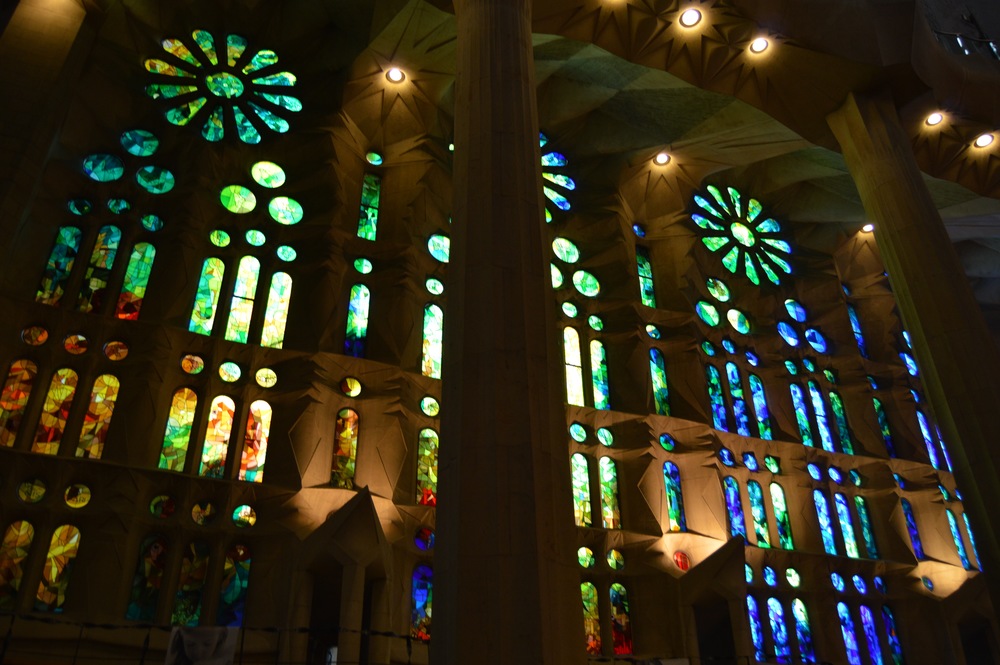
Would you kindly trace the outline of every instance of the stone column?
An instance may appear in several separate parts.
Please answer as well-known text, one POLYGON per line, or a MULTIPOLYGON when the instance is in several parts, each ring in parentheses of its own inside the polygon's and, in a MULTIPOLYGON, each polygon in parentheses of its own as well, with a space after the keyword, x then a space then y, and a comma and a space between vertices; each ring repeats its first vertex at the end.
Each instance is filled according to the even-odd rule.
POLYGON ((956 476, 971 518, 994 606, 1000 610, 1000 553, 995 509, 1000 505, 1000 482, 995 455, 1000 448, 1000 354, 989 332, 960 263, 914 159, 909 136, 901 126, 894 106, 887 97, 868 98, 852 94, 827 120, 839 142, 866 211, 875 226, 875 237, 890 277, 893 291, 912 339, 924 383, 952 455, 956 476))
POLYGON ((529 0, 456 0, 457 54, 453 232, 445 330, 443 422, 435 563, 431 662, 436 665, 501 664, 565 665, 585 662, 581 604, 576 564, 566 434, 553 299, 548 282, 548 244, 543 213, 529 0))

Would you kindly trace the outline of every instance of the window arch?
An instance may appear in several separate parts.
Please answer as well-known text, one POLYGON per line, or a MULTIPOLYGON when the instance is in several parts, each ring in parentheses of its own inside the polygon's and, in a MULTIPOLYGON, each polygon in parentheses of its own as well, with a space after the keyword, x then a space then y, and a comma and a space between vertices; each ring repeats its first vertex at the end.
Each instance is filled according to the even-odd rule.
POLYGON ((436 506, 436 498, 438 474, 438 456, 439 438, 437 432, 432 429, 426 428, 420 431, 418 445, 417 486, 417 500, 419 504, 425 505, 436 506))
POLYGON ((62 368, 55 373, 50 384, 39 421, 35 439, 32 448, 32 452, 50 455, 57 454, 65 428, 70 409, 74 398, 78 380, 78 374, 70 368, 62 368))
POLYGON ((117 226, 107 225, 100 228, 77 298, 76 308, 83 313, 101 309, 111 272, 121 240, 121 231, 117 226))
POLYGON ((873 397, 873 405, 885 447, 889 456, 895 458, 896 454, 891 430, 883 404, 877 397, 873 397))
POLYGON ((882 616, 890 652, 893 659, 894 665, 903 665, 904 661, 904 656, 901 644, 898 635, 897 628, 894 616, 891 610, 887 605, 882 605, 882 616))
POLYGON ((632 654, 633 647, 628 595, 626 588, 617 582, 610 585, 611 624, 614 653, 618 655, 625 655, 632 654))
POLYGON ((269 348, 282 348, 290 305, 290 298, 293 284, 291 276, 283 272, 276 272, 272 277, 265 312, 265 318, 261 338, 261 346, 269 348))
POLYGON ((185 550, 181 565, 181 569, 171 619, 171 624, 185 626, 197 626, 201 617, 203 589, 209 565, 209 548, 204 542, 191 542, 185 550))
POLYGON ((39 584, 34 607, 35 611, 61 611, 65 598, 73 565, 79 549, 81 536, 78 528, 72 525, 64 524, 56 528, 51 539, 42 578, 39 584))
POLYGON ((842 636, 848 662, 852 665, 861 665, 861 659, 856 637, 854 623, 848 606, 843 602, 838 602, 837 606, 838 616, 840 621, 842 636))
POLYGON ((813 492, 813 496, 824 549, 827 554, 833 555, 837 554, 836 542, 834 534, 828 501, 822 490, 816 489, 813 492))
POLYGON ((651 382, 655 410, 658 415, 670 415, 669 398, 669 388, 664 358, 662 352, 656 348, 650 348, 650 360, 651 382))
POLYGON ((147 537, 141 545, 135 573, 133 577, 130 599, 125 616, 130 620, 150 622, 154 621, 160 590, 162 586, 168 550, 168 540, 160 534, 154 534, 147 537))
POLYGON ((858 549, 848 502, 846 496, 842 493, 838 492, 834 494, 834 501, 847 556, 854 558, 859 558, 859 551, 858 549))
POLYGON ((597 588, 591 582, 583 582, 580 587, 582 597, 586 652, 592 655, 602 655, 600 619, 598 601, 597 588))
POLYGON ((760 378, 756 375, 751 373, 749 376, 749 382, 754 410, 758 426, 759 438, 766 440, 771 440, 773 435, 771 430, 769 410, 763 384, 760 378))
POLYGON ((793 383, 790 388, 796 420, 799 432, 803 445, 813 447, 814 445, 808 408, 801 386, 793 383))
POLYGON ((917 408, 916 413, 919 427, 931 465, 936 469, 940 469, 939 461, 927 418, 921 410, 917 408))
POLYGON ((75 455, 79 457, 99 459, 103 452, 103 448, 106 441, 120 386, 119 380, 114 376, 109 374, 105 374, 100 376, 95 380, 83 426, 79 438, 75 455))
POLYGON ((566 383, 567 403, 580 406, 585 404, 584 399, 582 357, 579 334, 575 328, 565 327, 563 333, 563 343, 566 383))
POLYGON ((433 303, 426 305, 424 313, 422 351, 422 375, 433 378, 441 378, 442 369, 443 333, 443 310, 437 305, 433 303))
POLYGON ((834 416, 834 420, 836 424, 840 446, 843 453, 852 455, 854 454, 853 445, 850 436, 844 404, 839 394, 835 391, 829 391, 829 398, 834 416))
POLYGON ((621 519, 619 505, 619 489, 616 463, 609 457, 602 457, 599 461, 599 472, 601 488, 601 504, 603 528, 608 529, 621 529, 621 519))
POLYGON ((981 560, 979 556, 974 535, 969 518, 967 513, 963 512, 962 515, 966 528, 966 530, 973 553, 980 569, 981 569, 981 560))
POLYGON ((967 570, 971 569, 970 563, 958 523, 953 512, 949 509, 945 509, 952 537, 958 554, 963 567, 967 570))
POLYGON ((648 249, 641 245, 636 245, 637 270, 638 274, 641 300, 642 304, 646 306, 656 308, 656 303, 653 278, 653 272, 648 249))
POLYGON ((784 609, 781 603, 777 598, 772 597, 767 600, 768 613, 768 617, 775 654, 779 663, 784 663, 791 662, 791 650, 786 622, 785 623, 784 609))
POLYGON ((372 241, 376 240, 380 199, 381 179, 377 174, 367 173, 363 176, 361 195, 360 214, 357 235, 360 238, 372 241))
POLYGON ((712 365, 706 365, 706 370, 707 386, 712 413, 713 423, 714 428, 721 431, 729 431, 727 421, 728 417, 720 378, 720 374, 717 368, 712 365))
POLYGON ((197 395, 189 388, 184 387, 174 393, 166 425, 163 444, 159 460, 158 468, 174 471, 183 471, 197 404, 197 395))
POLYGON ((137 320, 144 300, 156 253, 155 247, 149 243, 142 242, 136 244, 132 249, 127 267, 121 292, 119 296, 116 308, 116 317, 125 320, 137 320))
POLYGON ((43 304, 57 305, 63 295, 65 284, 72 270, 75 259, 79 249, 82 233, 79 228, 68 226, 59 228, 52 251, 45 267, 39 288, 36 294, 36 301, 43 304))
POLYGON ((223 280, 225 272, 225 263, 220 259, 213 256, 204 261, 189 325, 189 331, 204 335, 210 335, 214 325, 223 280))
POLYGON ((37 372, 37 366, 32 360, 20 359, 12 362, 8 372, 6 381, 0 394, 0 445, 7 447, 13 446, 37 372))
POLYGON ((751 436, 747 407, 742 384, 742 380, 739 369, 736 364, 730 361, 725 366, 729 390, 737 432, 742 436, 751 436))
POLYGON ((23 577, 23 564, 28 555, 34 536, 34 528, 31 523, 24 520, 18 520, 9 525, 4 534, 2 544, 0 544, 0 609, 7 610, 13 610, 16 605, 17 596, 23 577))
POLYGON ((236 406, 233 399, 223 394, 213 399, 210 406, 208 423, 203 446, 199 475, 214 478, 223 478, 225 474, 225 469, 229 445, 235 417, 236 406))
POLYGON ((610 409, 608 373, 606 353, 604 345, 598 340, 591 340, 590 345, 590 355, 594 408, 604 410, 610 409))
POLYGON ((870 608, 865 605, 861 605, 859 609, 862 622, 862 628, 865 635, 871 665, 882 665, 883 661, 881 653, 881 648, 877 632, 874 616, 870 608))
POLYGON ((792 603, 792 611, 796 625, 796 636, 800 657, 805 662, 814 662, 817 660, 813 643, 810 624, 807 610, 804 603, 801 599, 795 598, 792 603))
POLYGON ((433 574, 431 567, 422 564, 416 566, 412 575, 411 596, 412 603, 411 626, 411 637, 426 641, 430 639, 431 633, 433 574))
POLYGON ((867 500, 863 497, 859 495, 854 497, 856 507, 862 532, 863 539, 868 557, 877 559, 879 556, 877 545, 875 539, 873 526, 867 500))
POLYGON ((663 468, 668 514, 668 527, 670 532, 686 532, 686 521, 684 509, 683 494, 679 470, 676 464, 669 461, 664 463, 663 468))
POLYGON ((765 548, 771 547, 766 508, 764 503, 762 487, 756 480, 749 480, 747 484, 748 494, 750 501, 752 518, 758 547, 765 548))
POLYGON ((822 393, 818 385, 815 381, 807 381, 807 387, 809 392, 822 447, 829 452, 835 452, 832 430, 826 414, 826 408, 822 393))
POLYGON ((868 354, 859 316, 856 309, 853 304, 848 303, 847 308, 852 331, 856 341, 861 356, 867 359, 869 357, 868 354))
POLYGON ((764 661, 764 642, 763 627, 761 622, 757 603, 754 597, 747 594, 746 603, 752 642, 754 647, 756 660, 760 661, 764 661))
POLYGON ((790 517, 787 509, 787 505, 783 488, 776 481, 770 484, 771 501, 774 512, 776 524, 779 536, 779 543, 782 548, 789 550, 794 549, 794 545, 790 517))
POLYGON ((252 256, 243 256, 239 262, 229 316, 225 334, 226 340, 242 343, 247 343, 259 279, 260 263, 258 259, 252 256))
POLYGON ((576 526, 592 526, 592 519, 590 493, 589 462, 585 456, 579 453, 574 453, 571 458, 571 473, 575 522, 576 526))
POLYGON ((742 504, 739 483, 731 476, 726 476, 723 480, 725 498, 727 509, 729 532, 732 537, 742 536, 746 540, 746 530, 745 519, 742 504))
POLYGON ((337 415, 334 439, 334 447, 331 472, 331 484, 336 487, 348 489, 353 489, 359 432, 359 415, 352 409, 346 408, 340 410, 337 415))
POLYGON ((911 504, 906 498, 902 498, 900 502, 908 532, 915 555, 917 559, 924 559, 925 557, 919 532, 911 504))
POLYGON ((366 340, 369 316, 370 298, 370 292, 367 286, 363 284, 356 284, 351 288, 348 308, 345 341, 345 354, 360 358, 365 356, 366 340))
POLYGON ((220 626, 238 627, 243 625, 251 562, 251 552, 245 545, 235 544, 227 551, 223 569, 223 575, 221 585, 221 596, 217 616, 216 624, 220 626))
POLYGON ((261 483, 263 479, 268 439, 272 416, 272 409, 266 401, 256 399, 250 406, 247 422, 239 474, 238 478, 242 481, 261 483))

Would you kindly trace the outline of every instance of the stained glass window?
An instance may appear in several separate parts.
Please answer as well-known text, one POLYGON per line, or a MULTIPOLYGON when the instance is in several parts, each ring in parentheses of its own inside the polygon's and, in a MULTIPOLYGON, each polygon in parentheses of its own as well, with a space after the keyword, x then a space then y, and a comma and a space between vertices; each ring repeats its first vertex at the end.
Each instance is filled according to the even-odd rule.
POLYGON ((594 399, 594 409, 610 409, 607 360, 604 346, 599 340, 592 340, 590 344, 590 354, 592 383, 594 399))
POLYGON ((873 526, 870 513, 866 499, 861 496, 855 496, 855 504, 858 514, 868 558, 879 558, 879 555, 875 539, 873 526))
POLYGON ((844 541, 846 554, 852 558, 859 558, 859 554, 848 501, 844 494, 839 492, 834 494, 834 499, 837 515, 844 541))
POLYGON ((163 535, 155 534, 146 538, 142 543, 136 568, 133 578, 126 618, 130 620, 149 622, 154 622, 160 589, 163 585, 168 548, 168 541, 163 535))
POLYGON ((265 317, 261 340, 261 346, 271 348, 282 348, 290 303, 290 298, 292 287, 292 278, 285 272, 276 272, 272 277, 265 313, 265 317))
POLYGON ((865 358, 869 358, 859 318, 856 308, 851 304, 847 304, 847 308, 851 326, 860 354, 865 358))
POLYGON ((368 173, 363 176, 359 222, 357 236, 364 239, 372 241, 376 240, 380 199, 381 178, 374 174, 368 173))
POLYGON ((197 403, 197 396, 190 388, 182 388, 174 393, 166 426, 158 467, 164 469, 175 471, 183 471, 197 403))
POLYGON ((940 469, 939 462, 933 439, 927 419, 923 412, 917 408, 916 413, 920 430, 924 441, 926 450, 932 466, 936 469, 940 469))
POLYGON ((780 601, 773 597, 767 600, 768 615, 775 655, 778 663, 791 663, 791 650, 787 628, 784 615, 784 609, 780 601))
POLYGON ((65 283, 71 273, 76 256, 78 252, 82 235, 80 229, 73 227, 60 227, 52 251, 45 267, 39 288, 36 295, 36 301, 47 305, 57 305, 62 296, 65 283))
POLYGON ((563 342, 567 396, 567 403, 582 406, 584 402, 582 359, 579 333, 571 326, 564 328, 563 342))
POLYGON ((656 307, 656 303, 653 280, 653 273, 648 250, 647 248, 640 245, 636 247, 638 275, 639 279, 640 293, 642 304, 649 307, 656 307))
POLYGON ((411 624, 411 637, 425 641, 430 639, 432 605, 433 571, 428 565, 417 565, 414 570, 412 577, 411 594, 412 603, 411 624))
POLYGON ((746 539, 746 529, 739 484, 732 476, 726 476, 723 480, 724 493, 727 509, 729 532, 732 537, 740 536, 746 539))
POLYGON ((126 270, 123 285, 116 307, 116 317, 125 320, 137 320, 144 300, 156 252, 155 247, 149 243, 141 242, 133 247, 126 270))
POLYGON ((57 371, 53 377, 45 400, 31 452, 53 455, 57 454, 77 386, 78 376, 72 369, 64 368, 57 371))
POLYGON ((783 489, 778 483, 770 483, 770 488, 772 506, 774 510, 776 524, 779 536, 779 543, 782 548, 787 550, 794 549, 794 545, 791 527, 791 522, 783 489))
POLYGON ((618 480, 616 464, 610 457, 602 457, 599 461, 599 472, 601 488, 601 507, 603 527, 607 529, 621 529, 621 520, 618 497, 618 480))
POLYGON ((234 422, 235 406, 233 399, 224 395, 216 397, 211 404, 209 412, 209 418, 203 448, 199 474, 206 477, 219 478, 224 477, 227 454, 234 422))
POLYGON ((807 662, 816 662, 816 657, 812 637, 811 628, 807 610, 803 601, 799 599, 794 599, 792 603, 792 612, 795 619, 796 627, 796 635, 799 653, 802 661, 807 662))
POLYGON ((848 661, 850 665, 861 665, 861 659, 856 637, 854 623, 848 606, 843 602, 837 603, 837 609, 841 627, 842 637, 844 644, 848 661))
POLYGON ((434 378, 441 378, 443 341, 443 311, 437 304, 427 304, 424 311, 422 353, 422 375, 434 378))
POLYGON ((254 301, 259 279, 260 262, 253 256, 244 256, 240 261, 238 269, 225 337, 228 340, 243 343, 247 342, 253 311, 254 301))
POLYGON ((651 385, 655 408, 655 412, 659 415, 670 415, 669 398, 669 391, 666 368, 664 358, 662 352, 656 348, 650 348, 650 359, 651 385))
POLYGON ((334 449, 332 458, 331 479, 331 484, 336 487, 353 490, 359 431, 359 417, 356 411, 346 408, 339 411, 337 415, 334 438, 334 449))
POLYGON ((100 228, 84 278, 77 297, 77 308, 83 312, 90 312, 96 309, 100 310, 104 300, 106 290, 121 238, 121 230, 117 227, 108 225, 100 228))
POLYGON ((764 639, 763 628, 760 617, 757 602, 752 596, 748 595, 746 601, 750 631, 755 653, 756 660, 763 662, 765 657, 764 652, 764 639))
POLYGON ((755 414, 758 426, 759 438, 766 440, 772 440, 772 432, 770 422, 770 416, 763 384, 760 378, 753 374, 749 374, 749 382, 755 414))
POLYGON ((739 370, 735 363, 731 362, 727 362, 726 367, 730 396, 732 401, 733 411, 737 429, 737 433, 743 436, 751 436, 746 403, 743 392, 742 381, 739 370))
POLYGON ((874 616, 869 607, 861 605, 859 609, 869 654, 869 661, 871 665, 882 665, 883 662, 879 640, 877 633, 874 616))
POLYGON ((216 314, 225 268, 223 261, 215 257, 206 259, 203 265, 189 326, 189 330, 198 334, 207 335, 211 334, 216 314))
POLYGON ((37 366, 33 361, 25 359, 14 360, 11 365, 0 396, 0 445, 7 447, 13 446, 24 412, 37 371, 37 366))
POLYGON ((203 588, 208 571, 209 557, 209 546, 202 542, 192 542, 185 548, 170 622, 175 625, 188 626, 197 626, 201 617, 203 588))
POLYGON ((896 454, 893 442, 892 434, 883 404, 879 399, 873 397, 873 403, 884 444, 890 457, 896 457, 896 454))
POLYGON ((221 586, 221 596, 218 609, 216 625, 221 626, 238 627, 243 625, 251 562, 251 554, 249 548, 241 544, 234 544, 228 551, 225 558, 221 586))
POLYGON ((627 591, 624 586, 618 583, 613 583, 610 587, 611 624, 613 641, 614 653, 618 655, 632 654, 632 635, 629 610, 629 603, 627 591))
POLYGON ((973 531, 967 513, 963 513, 963 520, 965 524, 971 547, 979 568, 982 569, 981 559, 979 555, 973 531))
POLYGON ((436 506, 436 498, 438 474, 438 456, 439 438, 437 433, 432 429, 427 428, 420 431, 418 445, 417 486, 417 502, 423 505, 436 506))
POLYGON ((811 447, 814 445, 808 409, 802 389, 798 384, 791 384, 790 388, 795 414, 796 420, 803 445, 811 447))
POLYGON ((664 463, 663 468, 668 514, 668 529, 672 532, 686 532, 686 521, 684 509, 683 494, 679 470, 676 464, 668 461, 664 463))
POLYGON ((945 509, 952 537, 961 562, 965 569, 971 569, 970 563, 958 523, 953 512, 949 509, 945 509))
POLYGON ((345 354, 356 357, 364 357, 368 324, 370 300, 370 290, 363 284, 356 284, 351 289, 347 317, 347 326, 345 340, 345 354))
POLYGON ((883 623, 884 625, 890 652, 894 665, 903 665, 904 659, 901 643, 898 636, 896 624, 894 616, 891 610, 887 605, 883 605, 882 609, 883 623))
POLYGON ((765 548, 771 547, 766 508, 764 503, 762 487, 756 480, 749 480, 747 484, 748 494, 751 507, 751 514, 758 547, 765 548))
POLYGON ((601 632, 597 591, 595 586, 589 582, 583 582, 581 586, 586 652, 592 655, 601 655, 602 651, 601 638, 601 632))
POLYGON ((256 400, 250 404, 238 479, 249 482, 262 482, 265 465, 268 439, 272 416, 272 409, 266 401, 256 400))
POLYGON ((102 455, 120 386, 119 381, 115 376, 108 374, 103 374, 96 379, 91 394, 89 405, 78 441, 76 452, 76 457, 99 459, 102 455))
POLYGON ((818 385, 815 381, 809 380, 807 384, 821 442, 823 449, 829 452, 834 452, 834 446, 833 437, 829 422, 827 418, 825 404, 822 393, 818 385))
POLYGON ((577 453, 571 457, 571 474, 575 524, 579 526, 592 526, 592 519, 590 492, 589 463, 587 458, 581 454, 577 453))
POLYGON ((34 536, 34 528, 29 522, 22 520, 14 522, 5 530, 3 540, 0 546, 0 610, 13 610, 16 606, 17 596, 23 577, 23 564, 28 555, 34 536))
POLYGON ((848 427, 846 414, 842 399, 836 391, 830 391, 829 396, 831 407, 837 427, 838 435, 841 451, 847 454, 854 454, 853 447, 848 427))
POLYGON ((39 584, 34 607, 34 611, 48 611, 61 612, 64 603, 73 565, 79 549, 81 536, 79 529, 72 525, 64 524, 56 528, 51 539, 43 572, 42 579, 39 584))
POLYGON ((906 525, 914 552, 917 559, 925 559, 919 532, 911 504, 906 498, 902 498, 900 501, 906 525))
POLYGON ((712 414, 714 428, 721 431, 728 431, 727 416, 727 412, 718 369, 712 365, 706 365, 706 374, 707 386, 712 414))

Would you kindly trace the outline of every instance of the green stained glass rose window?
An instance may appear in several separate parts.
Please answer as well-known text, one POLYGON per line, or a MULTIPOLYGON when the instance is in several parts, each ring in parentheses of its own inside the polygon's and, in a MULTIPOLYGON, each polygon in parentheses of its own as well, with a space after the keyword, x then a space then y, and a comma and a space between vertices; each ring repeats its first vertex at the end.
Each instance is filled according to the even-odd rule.
POLYGON ((576 317, 578 313, 578 308, 573 303, 569 302, 564 302, 561 306, 562 311, 567 317, 572 318, 576 317))
POLYGON ((245 237, 248 244, 257 247, 264 245, 266 241, 266 236, 260 230, 251 229, 246 232, 245 237))
POLYGON ((444 290, 444 286, 442 282, 434 278, 430 278, 426 280, 425 285, 427 291, 434 295, 441 295, 444 290))
POLYGON ((552 287, 555 289, 561 288, 564 283, 564 277, 562 273, 559 269, 555 264, 550 264, 550 271, 552 287))
POLYGON ((428 250, 435 259, 443 263, 448 263, 450 256, 450 238, 447 236, 436 234, 430 237, 427 242, 428 250))

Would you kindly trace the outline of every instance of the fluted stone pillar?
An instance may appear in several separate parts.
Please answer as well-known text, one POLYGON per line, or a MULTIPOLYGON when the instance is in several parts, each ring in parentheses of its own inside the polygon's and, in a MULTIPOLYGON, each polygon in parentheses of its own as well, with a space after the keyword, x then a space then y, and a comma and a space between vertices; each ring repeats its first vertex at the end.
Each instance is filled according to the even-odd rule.
POLYGON ((1000 554, 996 508, 1000 503, 1000 477, 997 466, 1000 448, 1000 354, 983 318, 951 242, 914 159, 909 136, 901 126, 894 106, 889 98, 850 95, 841 109, 830 115, 829 123, 839 142, 866 211, 875 226, 875 237, 890 277, 893 291, 911 337, 925 385, 954 461, 955 472, 974 530, 995 609, 1000 610, 1000 554))
POLYGON ((581 606, 576 565, 565 423, 552 297, 549 288, 547 241, 543 213, 529 0, 456 0, 457 58, 453 229, 445 331, 443 425, 440 460, 431 662, 437 665, 533 664, 564 665, 585 661, 581 606))

